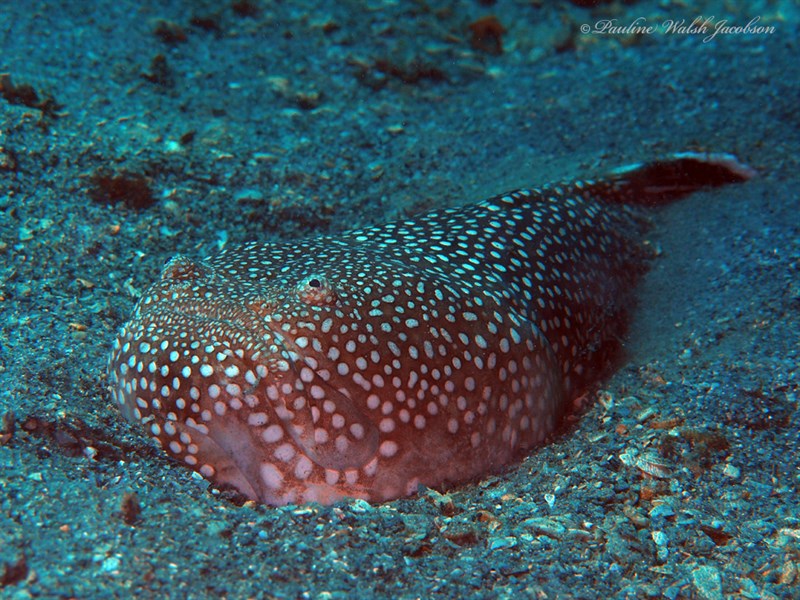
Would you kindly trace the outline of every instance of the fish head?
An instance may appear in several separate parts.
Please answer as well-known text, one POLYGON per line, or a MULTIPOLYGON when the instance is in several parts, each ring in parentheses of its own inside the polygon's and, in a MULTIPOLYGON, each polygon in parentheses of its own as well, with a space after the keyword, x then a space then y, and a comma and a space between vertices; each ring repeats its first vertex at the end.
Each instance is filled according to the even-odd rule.
POLYGON ((447 264, 431 268, 353 247, 311 251, 306 246, 301 254, 256 261, 245 250, 200 262, 177 256, 165 266, 158 281, 144 294, 114 345, 109 371, 113 396, 126 418, 142 423, 167 453, 221 487, 231 487, 251 499, 273 505, 310 501, 329 503, 344 497, 384 500, 414 493, 420 483, 431 486, 467 479, 506 463, 517 450, 542 442, 559 418, 561 399, 560 379, 544 340, 534 325, 501 305, 501 300, 452 278, 447 264))
MULTIPOLYGON (((334 287, 330 274, 300 267, 255 278, 228 272, 219 266, 178 256, 165 266, 159 279, 143 296, 115 342, 109 366, 112 394, 126 419, 142 423, 169 454, 222 487, 233 487, 247 497, 274 505, 310 499, 329 502, 342 494, 328 483, 334 475, 360 468, 376 456, 379 429, 352 398, 351 391, 335 382, 345 368, 338 361, 340 336, 364 328, 358 308, 366 299, 354 297, 339 278, 334 287), (319 484, 310 483, 312 472, 317 472, 319 484), (343 332, 341 323, 350 323, 343 332)), ((365 496, 356 484, 348 490, 347 496, 365 496)))

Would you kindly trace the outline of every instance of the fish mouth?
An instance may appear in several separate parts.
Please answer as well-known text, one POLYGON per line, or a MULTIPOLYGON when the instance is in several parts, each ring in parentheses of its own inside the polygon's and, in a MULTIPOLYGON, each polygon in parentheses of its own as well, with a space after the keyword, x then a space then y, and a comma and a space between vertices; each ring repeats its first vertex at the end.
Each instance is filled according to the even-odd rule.
POLYGON ((135 317, 167 320, 171 319, 197 326, 196 331, 215 325, 227 334, 230 330, 246 336, 250 342, 260 339, 272 339, 282 341, 285 336, 278 329, 272 317, 276 315, 280 299, 278 291, 258 286, 243 286, 241 282, 231 280, 217 268, 206 263, 178 255, 167 263, 162 270, 159 280, 140 301, 134 313, 135 317))
POLYGON ((265 485, 259 465, 275 463, 274 452, 289 446, 317 468, 338 471, 359 468, 375 458, 380 434, 357 400, 329 380, 330 366, 315 347, 297 343, 302 335, 287 310, 292 298, 281 289, 232 281, 208 265, 177 259, 166 267, 161 280, 146 292, 118 338, 108 367, 112 393, 126 419, 144 425, 167 452, 214 482, 231 485, 247 495, 271 503, 277 502, 268 488, 273 476, 265 485))
POLYGON ((286 433, 309 459, 321 467, 340 470, 360 467, 374 457, 378 443, 378 431, 375 425, 352 397, 332 384, 325 375, 326 370, 313 353, 297 344, 294 340, 304 334, 294 330, 287 331, 282 327, 286 322, 275 308, 274 302, 255 298, 243 303, 237 302, 235 311, 219 306, 201 309, 172 308, 175 313, 204 327, 224 328, 226 337, 237 339, 243 337, 251 339, 253 346, 245 357, 254 362, 268 365, 267 370, 259 380, 244 391, 258 395, 267 402, 283 426, 286 433), (329 438, 320 435, 320 430, 335 431, 336 427, 329 422, 335 414, 350 425, 356 425, 360 434, 357 438, 348 433, 329 438), (322 406, 329 401, 336 409, 326 410, 322 406))
POLYGON ((142 425, 170 456, 223 487, 231 486, 250 498, 273 504, 284 503, 263 485, 257 468, 264 460, 264 432, 268 425, 282 427, 284 442, 292 430, 293 414, 286 411, 284 398, 267 394, 267 390, 293 384, 299 369, 294 363, 303 357, 287 348, 287 341, 278 326, 259 310, 254 310, 217 293, 213 301, 202 303, 205 290, 198 294, 175 294, 174 288, 152 290, 145 295, 133 319, 124 326, 117 339, 109 361, 109 375, 112 397, 126 420, 142 425))
POLYGON ((301 334, 292 335, 281 327, 283 320, 273 318, 277 313, 274 302, 256 298, 242 304, 237 302, 215 303, 215 306, 192 306, 167 308, 167 312, 186 323, 189 329, 195 332, 198 340, 209 330, 224 331, 224 337, 230 344, 248 348, 246 358, 256 363, 269 363, 272 367, 266 378, 274 378, 279 373, 284 376, 291 374, 299 378, 302 369, 317 367, 312 359, 307 359, 303 350, 293 339, 301 334))

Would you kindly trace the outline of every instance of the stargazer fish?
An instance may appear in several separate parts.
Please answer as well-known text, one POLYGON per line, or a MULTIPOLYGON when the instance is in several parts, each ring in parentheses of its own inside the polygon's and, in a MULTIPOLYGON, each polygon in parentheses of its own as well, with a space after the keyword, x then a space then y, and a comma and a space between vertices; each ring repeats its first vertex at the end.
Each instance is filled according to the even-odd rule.
POLYGON ((168 454, 223 488, 233 488, 252 500, 273 505, 307 502, 331 503, 347 496, 380 502, 414 493, 420 485, 440 488, 491 474, 549 438, 572 401, 596 384, 618 357, 633 288, 649 262, 640 240, 648 225, 647 208, 669 202, 701 188, 748 180, 755 172, 729 155, 682 153, 655 162, 622 168, 601 179, 562 183, 510 192, 475 204, 438 210, 413 218, 334 236, 324 235, 286 243, 249 243, 201 261, 178 256, 165 266, 158 281, 144 294, 113 346, 108 372, 113 398, 126 418, 141 423, 168 454))

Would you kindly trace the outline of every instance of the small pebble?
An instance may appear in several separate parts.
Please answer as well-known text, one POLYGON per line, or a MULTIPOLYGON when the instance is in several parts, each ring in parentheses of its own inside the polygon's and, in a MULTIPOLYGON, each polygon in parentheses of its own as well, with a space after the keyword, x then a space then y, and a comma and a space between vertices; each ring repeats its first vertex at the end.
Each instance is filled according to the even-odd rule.
POLYGON ((741 475, 741 470, 737 467, 731 464, 726 464, 723 470, 723 474, 727 477, 733 479, 739 479, 741 475))
POLYGON ((706 600, 723 600, 721 575, 719 571, 716 567, 707 565, 695 568, 692 572, 692 581, 697 592, 700 597, 706 600))

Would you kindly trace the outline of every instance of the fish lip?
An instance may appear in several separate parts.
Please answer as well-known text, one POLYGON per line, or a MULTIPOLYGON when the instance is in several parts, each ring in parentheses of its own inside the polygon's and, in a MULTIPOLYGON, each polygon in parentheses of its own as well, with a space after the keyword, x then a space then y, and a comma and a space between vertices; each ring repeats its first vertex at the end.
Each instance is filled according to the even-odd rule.
POLYGON ((263 306, 271 303, 258 300, 252 300, 244 302, 240 299, 225 300, 228 295, 224 289, 215 290, 213 302, 204 302, 205 298, 201 296, 194 297, 187 300, 173 301, 170 294, 164 294, 163 298, 152 306, 146 307, 140 312, 140 318, 149 317, 154 320, 165 314, 177 316, 190 322, 223 323, 254 335, 261 329, 266 329, 281 337, 280 332, 271 324, 275 322, 271 317, 273 311, 264 310, 263 306))
POLYGON ((230 277, 208 261, 197 261, 178 254, 166 264, 161 273, 160 280, 153 287, 157 300, 151 305, 140 306, 137 310, 139 318, 155 322, 170 315, 178 318, 190 328, 194 323, 219 326, 226 331, 234 330, 259 346, 257 351, 267 348, 271 354, 278 354, 293 362, 304 355, 281 328, 282 320, 274 320, 274 316, 280 313, 279 307, 282 299, 282 290, 270 287, 270 283, 243 281, 230 277), (274 343, 275 349, 269 348, 274 343))
MULTIPOLYGON (((171 303, 168 295, 159 302, 146 308, 125 326, 129 327, 137 322, 143 327, 169 321, 174 318, 182 323, 182 328, 187 331, 190 338, 203 344, 209 341, 209 331, 213 329, 221 329, 225 331, 222 339, 229 339, 241 336, 253 344, 249 352, 251 358, 263 361, 265 357, 273 356, 287 360, 292 367, 292 371, 296 372, 299 367, 295 364, 298 360, 303 363, 301 350, 292 344, 280 327, 280 322, 271 319, 270 315, 253 309, 249 304, 236 301, 225 302, 220 306, 218 302, 203 304, 201 297, 189 302, 171 303)), ((223 294, 217 294, 218 299, 223 294)))

